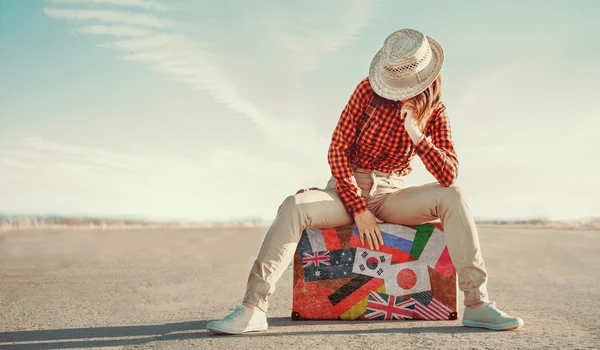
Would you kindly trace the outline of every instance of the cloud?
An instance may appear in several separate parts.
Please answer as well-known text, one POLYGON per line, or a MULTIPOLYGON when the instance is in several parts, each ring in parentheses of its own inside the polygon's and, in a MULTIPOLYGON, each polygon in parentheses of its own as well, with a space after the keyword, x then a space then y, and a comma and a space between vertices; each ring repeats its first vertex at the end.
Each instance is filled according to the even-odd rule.
POLYGON ((128 40, 121 40, 117 41, 112 44, 113 48, 120 51, 131 52, 135 52, 149 50, 159 50, 166 46, 171 46, 173 41, 173 37, 166 35, 162 35, 152 35, 141 38, 137 38, 128 40))
POLYGON ((122 22, 126 26, 114 27, 83 27, 75 31, 92 35, 133 33, 138 34, 143 30, 146 36, 136 35, 133 39, 117 41, 101 45, 123 53, 118 57, 125 60, 148 64, 156 71, 167 74, 171 79, 180 81, 196 89, 208 90, 209 94, 218 102, 226 105, 235 111, 250 118, 257 126, 261 130, 278 142, 282 142, 291 146, 285 134, 285 129, 277 119, 269 118, 252 103, 244 98, 238 91, 234 83, 228 80, 221 72, 217 66, 208 61, 210 54, 199 49, 194 41, 181 35, 150 33, 138 26, 146 26, 163 27, 175 22, 152 17, 134 14, 122 11, 79 10, 48 8, 44 12, 50 17, 71 20, 86 20, 95 19, 110 22, 122 22))
MULTIPOLYGON (((75 23, 72 33, 98 39, 97 46, 115 51, 117 59, 141 64, 169 79, 204 93, 234 113, 230 116, 221 116, 235 122, 237 118, 244 118, 252 122, 255 128, 246 130, 249 135, 269 141, 274 153, 286 152, 289 161, 277 161, 265 155, 250 155, 241 150, 215 150, 201 159, 134 155, 59 143, 39 138, 29 138, 23 141, 25 149, 41 156, 38 166, 66 190, 77 187, 83 196, 70 202, 73 207, 77 203, 93 212, 109 209, 119 213, 137 214, 136 209, 148 215, 227 219, 238 216, 258 216, 272 219, 281 200, 301 187, 324 186, 329 175, 325 154, 328 141, 315 127, 314 116, 307 114, 306 102, 299 94, 297 83, 307 71, 316 69, 325 56, 349 44, 374 17, 377 3, 349 2, 336 1, 319 7, 325 12, 311 11, 305 3, 295 5, 301 12, 267 1, 254 3, 234 20, 249 22, 248 31, 235 34, 225 23, 210 20, 217 11, 225 11, 227 6, 190 1, 181 3, 190 6, 184 15, 177 3, 169 3, 169 11, 157 12, 151 6, 144 7, 146 14, 139 13, 108 0, 92 2, 94 6, 75 8, 83 1, 56 1, 43 11, 48 17, 75 23), (234 39, 238 43, 264 45, 273 53, 268 62, 260 58, 261 50, 237 51, 226 43, 234 39), (111 205, 110 197, 125 196, 123 200, 111 205), (206 6, 219 6, 220 10, 199 8, 206 6), (308 172, 298 171, 299 168, 314 169, 308 172), (182 16, 194 13, 193 20, 182 16), (66 177, 76 179, 72 185, 66 177), (325 167, 314 166, 320 161, 325 167), (245 53, 240 62, 239 52, 245 53), (260 21, 257 14, 265 14, 260 21)), ((138 1, 129 1, 130 8, 138 1)))
MULTIPOLYGON (((339 0, 341 1, 330 1, 326 3, 320 2, 317 9, 314 3, 308 2, 301 2, 294 4, 301 8, 295 10, 301 13, 309 13, 310 15, 297 17, 290 23, 288 18, 282 18, 274 17, 269 20, 269 31, 278 45, 286 50, 286 62, 298 74, 315 69, 325 54, 333 52, 342 48, 358 37, 361 32, 369 23, 373 21, 381 1, 339 0)), ((266 6, 273 6, 269 2, 266 6)))
POLYGON ((32 165, 27 163, 22 162, 9 157, 4 156, 0 156, 0 164, 6 165, 9 166, 24 168, 28 168, 32 167, 32 165))
POLYGON ((100 35, 119 37, 141 37, 146 35, 149 33, 148 30, 133 26, 129 26, 119 25, 115 26, 99 25, 92 25, 90 26, 85 26, 79 27, 73 30, 74 33, 82 35, 100 35))
POLYGON ((47 0, 47 2, 53 5, 108 5, 122 7, 137 7, 149 10, 154 10, 163 11, 169 8, 167 5, 163 3, 155 1, 137 0, 47 0))
POLYGON ((270 116, 242 94, 234 82, 228 79, 217 65, 212 64, 206 56, 211 55, 197 48, 193 42, 187 38, 173 35, 160 35, 124 41, 118 41, 113 44, 113 49, 125 53, 118 58, 125 60, 149 64, 153 70, 166 74, 170 79, 182 82, 194 89, 206 91, 215 101, 228 107, 235 112, 248 118, 255 124, 257 129, 268 136, 274 144, 293 149, 297 152, 312 156, 312 150, 303 146, 299 146, 299 139, 293 136, 304 130, 290 130, 280 118, 270 116))
MULTIPOLYGON (((226 2, 192 1, 169 2, 167 11, 133 4, 138 2, 54 0, 46 13, 49 17, 72 22, 74 34, 87 36, 91 43, 115 52, 118 59, 149 68, 166 79, 179 82, 197 92, 199 119, 218 118, 234 127, 241 124, 253 140, 269 140, 273 149, 256 156, 233 151, 214 150, 213 155, 200 159, 175 159, 153 155, 147 157, 71 149, 69 145, 33 144, 28 145, 28 150, 38 155, 46 170, 60 163, 62 172, 80 181, 98 180, 99 187, 118 193, 128 193, 132 207, 173 208, 203 216, 236 206, 242 208, 247 197, 268 213, 278 198, 294 189, 275 184, 273 174, 292 184, 307 180, 317 159, 324 159, 326 138, 317 136, 315 121, 320 108, 336 102, 309 92, 303 81, 326 82, 327 76, 318 70, 329 55, 351 45, 377 17, 378 3, 362 1, 242 2, 231 8, 226 2), (280 163, 268 158, 277 152, 289 154, 297 163, 280 163), (223 111, 206 106, 203 94, 229 109, 223 111), (235 123, 243 118, 252 124, 235 123), (240 168, 250 175, 240 176, 240 168), (315 115, 307 113, 313 107, 315 115)), ((495 33, 491 42, 486 32, 476 43, 495 43, 489 47, 477 45, 461 50, 465 40, 449 40, 448 50, 459 60, 469 56, 468 67, 458 67, 445 94, 458 97, 448 107, 461 166, 461 182, 483 201, 477 210, 500 215, 507 209, 505 203, 513 203, 510 209, 524 212, 551 200, 547 187, 566 193, 565 181, 586 185, 577 196, 593 193, 593 175, 598 172, 594 148, 584 143, 593 138, 598 125, 593 106, 596 96, 589 55, 567 56, 560 45, 547 50, 538 42, 523 58, 530 62, 511 60, 499 66, 497 61, 471 60, 475 58, 490 57, 508 47, 524 47, 532 41, 510 41, 510 35, 495 33), (526 197, 537 198, 538 202, 520 201, 526 197), (556 67, 548 69, 547 61, 556 61, 556 67), (570 71, 560 65, 571 61, 570 71), (574 151, 570 144, 584 146, 574 151), (544 188, 532 190, 532 184, 544 188), (553 176, 563 174, 562 181, 553 176)), ((328 64, 344 64, 344 56, 360 54, 349 47, 328 64)), ((433 180, 421 165, 418 179, 415 184, 433 180)), ((1 154, 3 159, 27 165, 25 158, 1 154)), ((109 198, 98 190, 94 198, 109 198)), ((581 210, 591 206, 570 206, 581 210)), ((543 26, 538 26, 540 32, 548 32, 543 26)), ((69 182, 57 176, 55 181, 69 182)))
POLYGON ((464 82, 460 87, 462 92, 457 101, 447 109, 451 109, 453 114, 463 117, 470 116, 476 117, 478 114, 473 112, 489 101, 490 97, 494 98, 498 96, 498 91, 501 91, 500 87, 514 78, 516 74, 522 73, 522 69, 523 63, 516 60, 510 60, 504 64, 482 72, 475 72, 471 77, 465 77, 464 82))
MULTIPOLYGON (((268 116, 253 103, 245 98, 239 91, 236 84, 223 75, 219 67, 209 61, 211 54, 198 48, 197 43, 181 35, 150 33, 145 36, 140 36, 126 40, 121 40, 101 45, 123 53, 118 57, 125 60, 148 64, 154 70, 165 74, 171 79, 180 81, 195 89, 206 90, 216 101, 229 107, 234 111, 249 118, 257 127, 261 131, 271 138, 274 144, 279 144, 293 149, 297 152, 313 155, 306 147, 298 147, 298 140, 290 139, 291 133, 280 120, 268 116)), ((172 21, 120 11, 77 10, 49 8, 44 10, 49 17, 73 20, 99 19, 106 21, 121 22, 127 26, 118 28, 98 27, 93 28, 85 27, 78 31, 90 34, 100 34, 120 32, 131 32, 139 26, 150 26, 161 27, 174 22, 172 21)))
POLYGON ((29 161, 36 160, 40 158, 40 156, 37 152, 33 152, 18 150, 14 150, 2 149, 4 150, 0 150, 0 156, 4 156, 14 158, 19 158, 24 161, 29 161))
POLYGON ((88 167, 100 171, 113 174, 118 173, 127 173, 132 174, 139 173, 137 166, 140 165, 140 158, 133 157, 120 153, 106 151, 53 142, 36 137, 27 137, 22 139, 23 146, 28 148, 27 152, 20 151, 13 151, 13 154, 34 154, 38 162, 43 161, 55 164, 74 164, 78 166, 88 167))
POLYGON ((136 25, 144 27, 157 28, 168 28, 174 26, 174 22, 169 20, 160 19, 150 15, 123 11, 105 10, 68 9, 52 7, 44 7, 44 13, 49 17, 55 19, 61 19, 75 21, 99 21, 113 23, 126 23, 132 26, 136 25))
MULTIPOLYGON (((302 110, 302 104, 297 101, 255 98, 256 88, 264 92, 260 96, 276 96, 286 93, 294 95, 293 88, 304 72, 315 68, 324 55, 347 45, 373 17, 378 2, 368 4, 355 0, 350 2, 340 1, 328 4, 322 8, 326 13, 310 11, 309 4, 294 5, 308 15, 298 16, 297 12, 287 13, 285 6, 278 7, 271 2, 259 2, 250 7, 250 13, 241 13, 242 20, 253 21, 252 30, 254 39, 263 36, 275 44, 274 52, 278 51, 277 45, 283 50, 282 60, 275 59, 280 65, 266 72, 259 67, 253 70, 252 59, 244 59, 245 76, 235 74, 240 62, 234 62, 215 46, 220 36, 209 37, 205 35, 210 31, 203 31, 201 37, 191 35, 203 18, 210 18, 210 12, 199 10, 208 4, 193 2, 170 3, 171 11, 160 13, 152 13, 160 3, 143 1, 127 1, 122 4, 141 7, 152 12, 145 14, 135 13, 130 11, 100 8, 76 9, 64 6, 85 3, 82 1, 55 0, 52 4, 64 7, 50 7, 43 10, 51 18, 80 22, 106 22, 102 24, 88 24, 74 29, 74 33, 89 36, 114 37, 118 40, 102 43, 97 46, 115 50, 119 59, 147 65, 154 71, 164 74, 167 79, 181 82, 196 90, 205 91, 218 103, 227 107, 239 116, 243 116, 253 123, 257 131, 265 135, 274 149, 280 149, 307 157, 321 156, 329 139, 316 132, 314 118, 302 110), (183 4, 191 7, 186 12, 196 12, 198 18, 194 21, 177 20, 177 6, 183 4), (256 81, 266 80, 271 78, 279 80, 277 85, 261 84, 257 86, 256 81), (260 22, 255 19, 254 11, 270 14, 260 22), (283 12, 287 18, 281 18, 283 12)), ((117 7, 116 1, 96 0, 91 4, 117 7)), ((210 28, 217 33, 221 30, 228 30, 221 22, 219 28, 210 28)))
MULTIPOLYGON (((1 206, 10 203, 12 207, 7 209, 44 212, 91 213, 97 215, 121 215, 126 214, 159 217, 198 219, 230 219, 234 217, 254 216, 272 219, 282 200, 310 181, 305 174, 297 171, 297 167, 290 162, 279 162, 230 150, 216 150, 199 159, 164 155, 131 154, 61 143, 37 137, 29 137, 12 142, 0 154, 0 191, 3 195, 1 206), (9 172, 3 168, 11 166, 19 168, 9 172), (275 180, 286 177, 286 182, 275 180), (39 181, 41 173, 45 180, 39 181)), ((319 175, 321 180, 317 186, 326 182, 324 175, 319 175)))

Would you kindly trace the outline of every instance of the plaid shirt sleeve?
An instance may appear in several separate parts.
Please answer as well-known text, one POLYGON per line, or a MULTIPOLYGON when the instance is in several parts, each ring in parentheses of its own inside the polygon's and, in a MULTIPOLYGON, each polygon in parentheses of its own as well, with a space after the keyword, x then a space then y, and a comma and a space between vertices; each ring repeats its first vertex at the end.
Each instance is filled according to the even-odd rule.
POLYGON ((349 162, 348 148, 354 140, 358 120, 365 109, 371 88, 366 77, 357 87, 351 96, 341 115, 337 125, 333 133, 328 153, 328 162, 330 166, 332 175, 336 181, 338 191, 349 212, 354 216, 367 210, 367 206, 361 196, 361 190, 358 186, 349 162))
POLYGON ((415 146, 415 150, 422 160, 426 168, 438 181, 443 186, 447 187, 453 184, 458 177, 459 162, 454 148, 454 144, 451 137, 451 126, 444 106, 436 112, 426 127, 425 135, 431 135, 431 142, 424 136, 415 146))

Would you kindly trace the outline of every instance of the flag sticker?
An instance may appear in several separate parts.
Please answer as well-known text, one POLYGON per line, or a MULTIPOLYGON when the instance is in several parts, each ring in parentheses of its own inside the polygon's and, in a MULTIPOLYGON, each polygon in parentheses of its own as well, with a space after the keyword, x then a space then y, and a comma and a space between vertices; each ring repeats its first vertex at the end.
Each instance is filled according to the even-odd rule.
POLYGON ((412 261, 412 262, 390 265, 381 278, 384 279, 386 287, 386 292, 391 295, 399 296, 431 290, 431 288, 427 265, 419 261, 412 261))
POLYGON ((367 309, 365 315, 365 319, 378 320, 394 320, 413 319, 415 312, 415 300, 398 297, 382 293, 378 293, 372 290, 368 298, 367 309))
POLYGON ((429 292, 421 292, 413 295, 412 298, 416 303, 414 309, 417 316, 422 319, 427 320, 448 320, 451 316, 454 311, 449 307, 436 298, 429 292))
POLYGON ((315 252, 312 254, 304 253, 301 260, 304 268, 304 277, 306 282, 316 281, 331 280, 341 278, 352 278, 356 275, 353 272, 355 253, 355 248, 348 248, 350 249, 335 250, 320 252, 315 252))
POLYGON ((355 273, 373 277, 381 278, 381 277, 389 267, 391 262, 391 254, 384 253, 361 248, 357 248, 356 253, 356 258, 354 262, 353 272, 355 273))

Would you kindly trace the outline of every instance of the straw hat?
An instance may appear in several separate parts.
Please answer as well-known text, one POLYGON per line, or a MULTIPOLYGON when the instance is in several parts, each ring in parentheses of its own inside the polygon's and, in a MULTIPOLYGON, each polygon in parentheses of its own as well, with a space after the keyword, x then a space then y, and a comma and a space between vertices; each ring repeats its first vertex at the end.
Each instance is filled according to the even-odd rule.
POLYGON ((374 92, 387 99, 396 101, 408 99, 417 95, 426 89, 436 79, 442 68, 444 60, 443 48, 436 41, 420 32, 412 29, 403 29, 394 32, 387 37, 382 48, 377 53, 370 64, 369 80, 374 92))

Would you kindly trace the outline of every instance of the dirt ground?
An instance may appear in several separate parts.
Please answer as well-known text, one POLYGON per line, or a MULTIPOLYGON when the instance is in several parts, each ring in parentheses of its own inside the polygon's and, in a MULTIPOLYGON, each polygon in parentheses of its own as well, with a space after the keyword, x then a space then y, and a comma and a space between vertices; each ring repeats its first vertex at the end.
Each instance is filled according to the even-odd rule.
POLYGON ((272 299, 268 332, 236 336, 214 336, 205 330, 207 322, 229 313, 242 298, 248 272, 266 231, 264 227, 250 228, 113 230, 38 230, 0 233, 0 349, 280 349, 600 349, 600 314, 597 302, 600 298, 600 231, 536 229, 480 226, 481 243, 490 278, 488 288, 492 298, 501 309, 524 318, 525 327, 517 331, 497 332, 462 327, 459 321, 381 321, 377 322, 295 321, 290 320, 292 281, 291 268, 286 271, 272 299))

